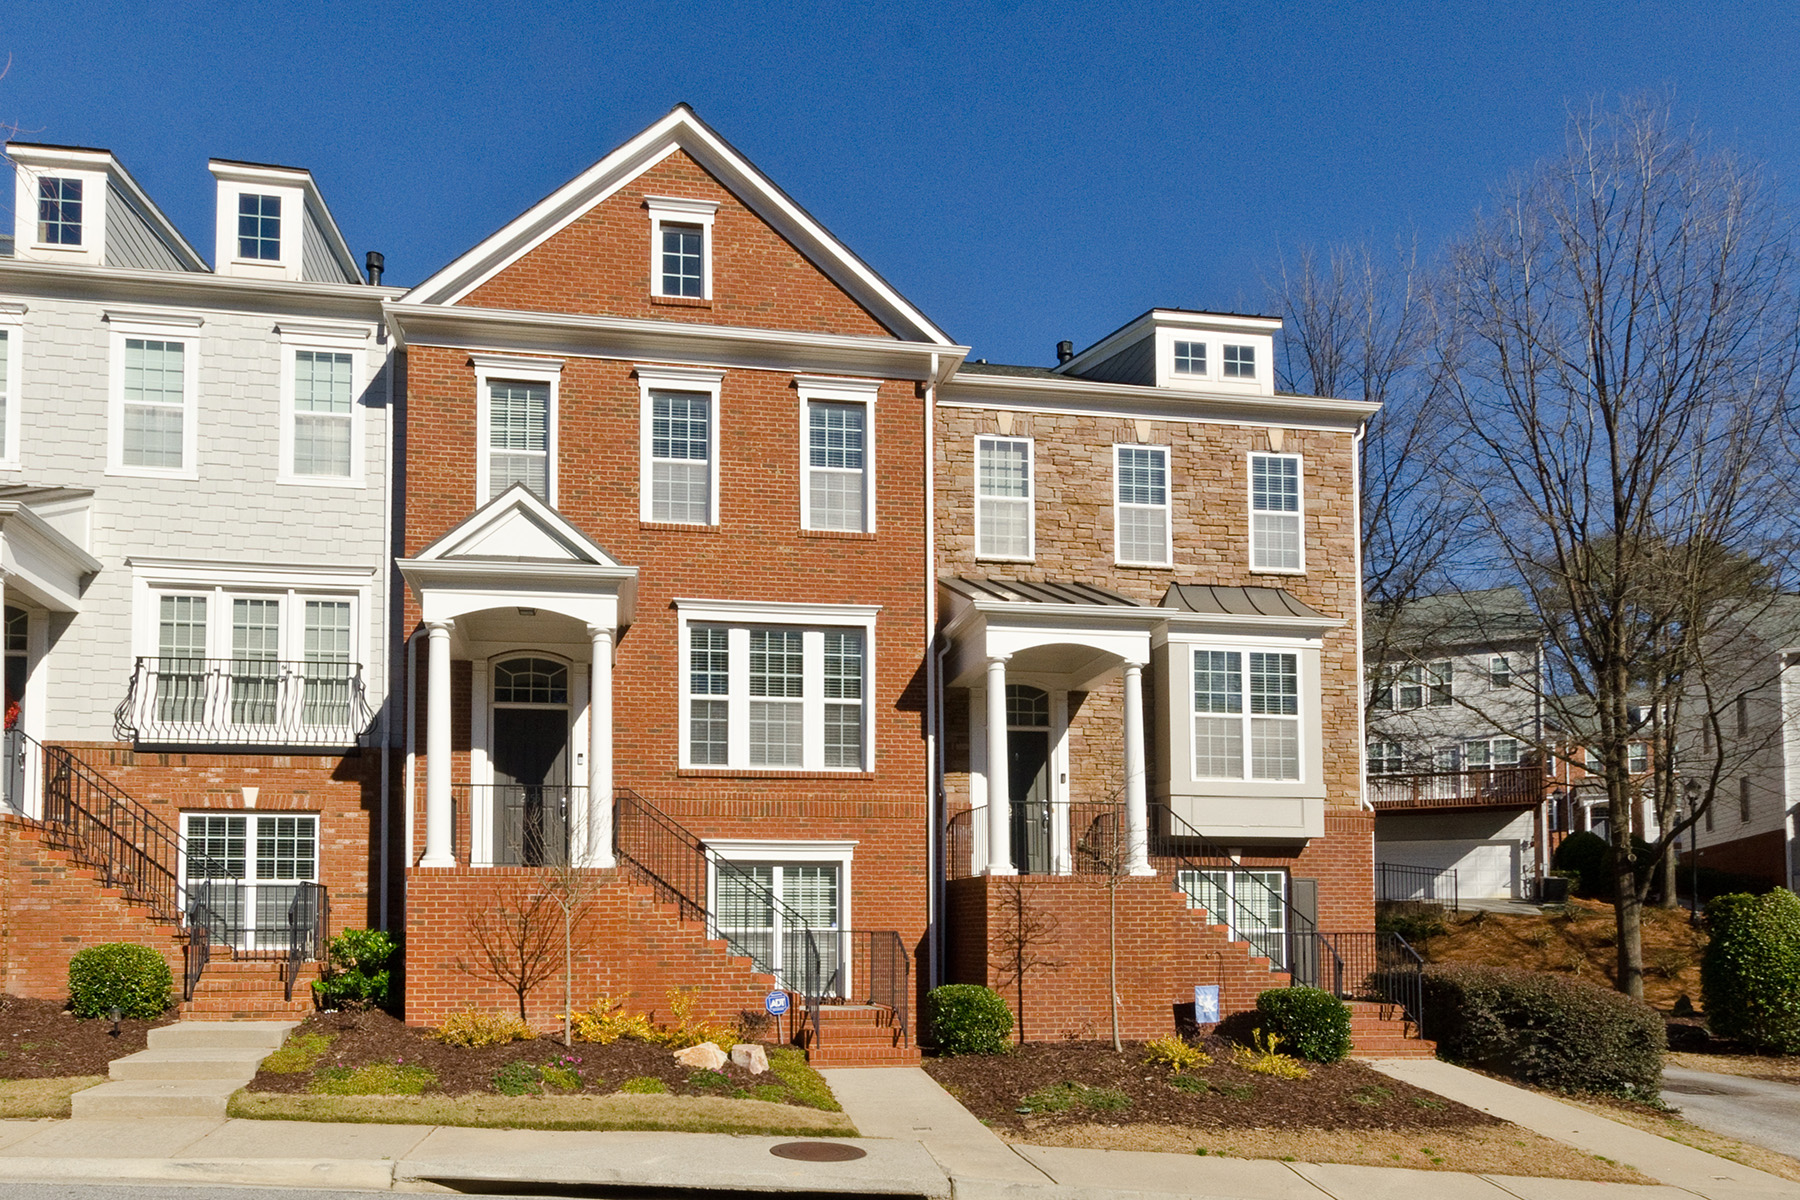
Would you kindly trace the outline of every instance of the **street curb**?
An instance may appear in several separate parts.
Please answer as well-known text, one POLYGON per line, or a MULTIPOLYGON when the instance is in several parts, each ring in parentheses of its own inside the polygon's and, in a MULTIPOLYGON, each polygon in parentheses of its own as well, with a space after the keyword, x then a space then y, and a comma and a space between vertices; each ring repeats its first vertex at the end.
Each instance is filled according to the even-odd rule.
POLYGON ((123 1181, 190 1184, 231 1184, 273 1187, 328 1187, 346 1190, 392 1190, 396 1163, 386 1160, 118 1158, 0 1157, 0 1180, 116 1183, 123 1181))

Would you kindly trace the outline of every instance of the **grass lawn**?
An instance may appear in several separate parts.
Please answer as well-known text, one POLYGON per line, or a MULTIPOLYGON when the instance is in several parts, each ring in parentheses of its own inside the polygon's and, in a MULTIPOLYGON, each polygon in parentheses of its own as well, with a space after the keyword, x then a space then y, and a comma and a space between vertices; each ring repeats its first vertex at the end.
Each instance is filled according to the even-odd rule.
POLYGON ((228 1116, 255 1119, 415 1124, 555 1130, 642 1130, 774 1136, 857 1137, 857 1131, 846 1115, 756 1100, 649 1094, 618 1094, 602 1096, 514 1096, 492 1095, 348 1096, 301 1094, 271 1095, 240 1091, 229 1101, 228 1116))
POLYGON ((0 1080, 0 1119, 66 1118, 71 1116, 71 1097, 73 1093, 106 1082, 106 1075, 79 1076, 0 1080))

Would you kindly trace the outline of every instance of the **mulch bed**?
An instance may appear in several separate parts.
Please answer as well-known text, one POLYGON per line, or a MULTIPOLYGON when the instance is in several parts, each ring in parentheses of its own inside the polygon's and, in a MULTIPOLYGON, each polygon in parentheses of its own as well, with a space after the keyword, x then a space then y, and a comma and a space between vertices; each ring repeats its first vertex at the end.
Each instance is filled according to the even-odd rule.
POLYGON ((173 1013, 154 1020, 121 1020, 116 1038, 112 1033, 112 1021, 103 1018, 76 1019, 62 1001, 31 999, 0 995, 0 1079, 33 1079, 78 1076, 107 1075, 110 1061, 145 1049, 148 1030, 176 1019, 173 1013))
POLYGON ((1232 1063, 1232 1044, 1215 1036, 1202 1043, 1214 1062, 1189 1073, 1207 1081, 1206 1092, 1183 1091, 1172 1085, 1169 1070, 1142 1062, 1142 1043, 1126 1042, 1120 1054, 1106 1042, 1031 1043, 1004 1055, 926 1059, 925 1069, 978 1118, 1005 1134, 1076 1125, 1163 1125, 1213 1129, 1291 1128, 1419 1131, 1488 1128, 1505 1124, 1499 1119, 1406 1084, 1352 1060, 1326 1066, 1311 1064, 1307 1080, 1285 1080, 1251 1072, 1232 1063), (1021 1102, 1036 1091, 1070 1082, 1124 1092, 1130 1105, 1116 1111, 1099 1111, 1077 1104, 1062 1112, 1020 1112, 1021 1102))
POLYGON ((318 1012, 307 1017, 294 1034, 323 1034, 333 1040, 312 1071, 284 1074, 260 1070, 248 1087, 256 1093, 308 1093, 317 1071, 382 1063, 425 1068, 436 1077, 425 1089, 425 1094, 501 1094, 493 1078, 511 1063, 574 1068, 581 1082, 580 1091, 557 1094, 612 1094, 627 1080, 646 1077, 661 1080, 673 1095, 718 1096, 780 1082, 773 1071, 755 1075, 728 1062, 717 1071, 731 1086, 695 1084, 696 1071, 675 1061, 669 1048, 623 1040, 607 1045, 579 1042, 564 1048, 559 1038, 546 1037, 480 1048, 448 1046, 381 1010, 318 1012))

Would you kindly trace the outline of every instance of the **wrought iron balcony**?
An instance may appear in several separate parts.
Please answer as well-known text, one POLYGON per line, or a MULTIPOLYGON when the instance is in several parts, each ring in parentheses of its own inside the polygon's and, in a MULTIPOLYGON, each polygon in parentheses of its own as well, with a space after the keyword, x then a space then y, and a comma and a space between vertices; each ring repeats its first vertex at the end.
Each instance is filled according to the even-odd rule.
POLYGON ((354 747, 373 720, 359 663, 340 661, 287 661, 261 658, 215 659, 181 657, 139 657, 126 696, 115 712, 115 735, 139 745, 297 747, 354 747))
POLYGON ((1367 780, 1369 798, 1377 810, 1505 807, 1518 808, 1533 807, 1544 798, 1547 777, 1536 764, 1447 771, 1382 774, 1371 774, 1367 780))

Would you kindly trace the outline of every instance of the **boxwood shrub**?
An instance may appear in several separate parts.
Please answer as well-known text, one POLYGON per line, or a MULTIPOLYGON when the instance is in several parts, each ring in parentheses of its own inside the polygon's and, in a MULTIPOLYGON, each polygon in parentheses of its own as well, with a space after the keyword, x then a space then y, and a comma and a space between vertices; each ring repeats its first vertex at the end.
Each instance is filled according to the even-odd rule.
POLYGON ((1313 1062, 1330 1063, 1344 1059, 1351 1049, 1351 1021, 1349 1008, 1331 993, 1312 987, 1297 986, 1264 990, 1258 995, 1256 1003, 1260 1028, 1267 1033, 1278 1035, 1281 1039, 1280 1050, 1313 1062))
POLYGON ((1800 1053, 1800 898, 1783 888, 1760 896, 1737 894, 1718 897, 1707 905, 1706 916, 1710 939, 1701 962, 1701 985, 1707 1024, 1712 1032, 1756 1050, 1784 1054, 1800 1053))
POLYGON ((162 1015, 173 1003, 172 973, 166 960, 155 950, 145 946, 124 943, 112 943, 86 948, 72 957, 69 967, 70 1006, 75 1016, 86 1018, 107 1016, 115 1005, 124 1018, 151 1019, 162 1015))
POLYGON ((925 1015, 939 1052, 944 1055, 1004 1053, 1009 1047, 1009 1036, 1013 1028, 1013 1015, 1003 999, 989 988, 970 984, 950 984, 933 989, 925 998, 925 1015))
POLYGON ((1467 965, 1431 965, 1424 970, 1425 1027, 1445 1058, 1542 1086, 1576 1092, 1592 1092, 1651 1098, 1659 1091, 1666 1037, 1663 1020, 1648 1006, 1607 988, 1567 977, 1507 967, 1467 965))

